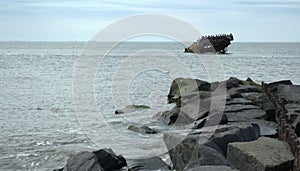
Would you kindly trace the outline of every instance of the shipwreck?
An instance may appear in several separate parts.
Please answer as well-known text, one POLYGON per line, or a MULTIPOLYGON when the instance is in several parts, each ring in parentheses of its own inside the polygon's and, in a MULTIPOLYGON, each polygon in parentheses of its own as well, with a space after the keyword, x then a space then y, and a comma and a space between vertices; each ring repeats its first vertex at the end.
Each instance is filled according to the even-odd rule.
POLYGON ((185 52, 188 53, 200 53, 198 54, 205 53, 209 53, 207 52, 214 53, 219 53, 223 54, 227 52, 227 48, 231 43, 234 39, 232 34, 222 34, 220 35, 213 35, 203 36, 201 37, 195 42, 191 45, 189 47, 185 48, 185 52))

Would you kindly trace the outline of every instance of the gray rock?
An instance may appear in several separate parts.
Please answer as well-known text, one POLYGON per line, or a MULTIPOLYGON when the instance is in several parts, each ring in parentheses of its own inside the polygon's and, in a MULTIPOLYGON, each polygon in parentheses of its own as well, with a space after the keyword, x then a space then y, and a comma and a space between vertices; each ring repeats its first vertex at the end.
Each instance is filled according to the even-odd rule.
POLYGON ((261 136, 272 137, 272 138, 276 138, 278 133, 277 134, 278 124, 270 121, 262 120, 254 119, 256 120, 252 120, 251 123, 256 124, 259 126, 261 136))
POLYGON ((129 125, 128 130, 132 130, 131 131, 143 134, 156 134, 157 132, 157 131, 147 126, 143 126, 129 125))
POLYGON ((171 125, 186 125, 191 123, 194 122, 195 119, 190 118, 187 114, 181 111, 178 107, 174 107, 171 111, 166 111, 159 114, 157 115, 160 115, 159 118, 164 124, 171 125))
POLYGON ((234 105, 238 104, 243 105, 254 105, 254 103, 252 101, 242 97, 243 98, 237 98, 231 99, 231 100, 226 102, 226 105, 234 105))
POLYGON ((270 83, 267 85, 270 91, 274 93, 275 92, 277 91, 279 85, 292 85, 293 83, 289 80, 281 80, 283 81, 279 81, 271 83, 270 83))
POLYGON ((227 114, 221 114, 216 113, 212 114, 209 114, 206 118, 195 121, 193 126, 192 129, 199 129, 204 127, 205 126, 212 126, 223 125, 228 123, 228 119, 226 115, 227 114))
POLYGON ((294 157, 290 150, 289 146, 285 143, 273 138, 262 137, 257 140, 251 142, 233 143, 229 143, 228 148, 227 159, 238 169, 242 171, 290 171, 293 167, 294 157))
POLYGON ((235 170, 227 166, 200 166, 196 167, 186 170, 187 171, 238 171, 236 170, 235 170))
POLYGON ((67 162, 66 166, 64 167, 64 171, 76 171, 80 170, 99 171, 110 171, 118 169, 120 169, 125 166, 126 166, 126 160, 121 156, 116 156, 112 150, 110 149, 101 149, 101 150, 90 152, 84 151, 86 152, 81 152, 70 157, 67 162))
POLYGON ((178 98, 187 96, 194 92, 201 91, 211 91, 211 86, 208 82, 195 79, 185 78, 177 78, 172 82, 168 96, 168 102, 170 103, 177 102, 177 100, 178 98))
POLYGON ((124 107, 126 108, 120 109, 115 111, 115 114, 121 114, 134 112, 138 110, 145 109, 150 109, 150 107, 145 105, 130 105, 128 106, 124 107))
POLYGON ((76 171, 81 170, 98 171, 104 171, 104 170, 101 166, 96 155, 94 153, 90 152, 81 152, 71 157, 70 157, 67 162, 66 166, 64 167, 64 171, 76 171))
POLYGON ((255 109, 251 109, 238 111, 226 112, 224 113, 227 115, 228 119, 228 121, 234 122, 247 121, 252 121, 250 120, 255 119, 266 118, 266 112, 263 110, 259 108, 255 109))
POLYGON ((229 90, 233 88, 239 87, 240 85, 244 85, 244 83, 240 80, 234 77, 230 77, 227 81, 226 79, 226 86, 227 90, 229 90))
POLYGON ((277 96, 280 98, 286 99, 284 100, 290 103, 292 102, 296 103, 300 103, 300 85, 279 85, 278 88, 278 92, 277 96))
POLYGON ((150 157, 152 158, 140 159, 127 159, 127 163, 129 171, 155 171, 159 170, 163 171, 167 171, 171 170, 170 166, 165 163, 161 158, 157 157, 150 157))
POLYGON ((205 165, 228 165, 228 163, 224 156, 215 150, 215 149, 199 144, 196 146, 186 143, 184 143, 188 141, 185 141, 179 145, 175 148, 171 149, 169 152, 171 160, 173 164, 173 168, 176 170, 184 170, 198 166, 205 165))
POLYGON ((100 165, 104 170, 104 171, 108 171, 113 170, 120 169, 125 166, 127 165, 126 162, 125 158, 121 157, 123 156, 118 156, 110 149, 101 149, 97 151, 92 152, 96 155, 97 159, 98 157, 98 163, 99 161, 100 165))
POLYGON ((233 88, 228 91, 229 94, 242 93, 257 92, 261 92, 263 91, 259 88, 255 86, 247 85, 242 85, 236 88, 233 88))
POLYGON ((257 109, 261 109, 260 107, 252 105, 251 105, 235 104, 233 105, 226 105, 225 108, 225 112, 239 112, 245 110, 257 109))
POLYGON ((256 140, 260 135, 260 131, 258 125, 246 123, 233 123, 235 124, 227 125, 220 125, 218 129, 215 132, 211 138, 210 136, 210 141, 217 145, 221 149, 223 154, 226 155, 227 153, 227 145, 232 142, 246 142, 256 140))
POLYGON ((241 94, 247 99, 251 100, 254 104, 261 107, 266 113, 267 118, 266 119, 270 121, 275 121, 275 114, 276 108, 271 101, 270 101, 268 96, 264 93, 245 93, 241 94))

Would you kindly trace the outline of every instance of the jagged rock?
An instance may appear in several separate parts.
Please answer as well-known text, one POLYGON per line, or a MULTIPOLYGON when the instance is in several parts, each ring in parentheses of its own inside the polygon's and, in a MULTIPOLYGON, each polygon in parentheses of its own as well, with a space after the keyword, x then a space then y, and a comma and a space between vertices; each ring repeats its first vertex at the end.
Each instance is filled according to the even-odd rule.
POLYGON ((96 155, 94 153, 85 151, 86 152, 81 152, 75 155, 70 157, 67 162, 66 166, 64 167, 64 171, 72 171, 83 170, 100 171, 104 171, 104 170, 101 166, 96 155))
POLYGON ((97 151, 91 152, 86 152, 88 151, 77 153, 79 154, 74 155, 69 158, 65 167, 64 166, 64 170, 69 171, 87 170, 94 171, 110 171, 114 170, 119 169, 127 165, 125 159, 121 156, 116 156, 114 152, 110 149, 102 149, 97 151))
POLYGON ((249 120, 255 119, 266 118, 266 112, 263 110, 259 108, 257 109, 247 109, 238 111, 234 111, 226 112, 225 113, 227 116, 229 121, 234 122, 247 121, 251 121, 249 120))
POLYGON ((247 99, 251 100, 255 105, 260 106, 265 112, 266 110, 266 120, 273 121, 275 121, 275 116, 276 108, 271 101, 270 101, 268 96, 264 93, 245 93, 241 94, 247 99))
POLYGON ((275 123, 270 121, 255 119, 256 120, 252 120, 251 123, 256 124, 259 126, 261 136, 272 137, 272 138, 276 138, 278 133, 277 134, 278 124, 275 123))
POLYGON ((167 171, 171 170, 170 166, 165 163, 161 158, 157 157, 150 157, 152 158, 140 159, 127 159, 127 163, 129 171, 148 171, 152 170, 154 171, 158 170, 163 171, 167 171))
POLYGON ((97 151, 92 152, 96 155, 101 166, 104 170, 105 171, 113 170, 122 168, 123 167, 127 165, 126 162, 126 161, 122 156, 118 156, 110 149, 101 149, 97 151))
POLYGON ((118 110, 115 111, 115 114, 121 114, 134 112, 141 109, 150 109, 150 107, 145 105, 128 105, 130 106, 126 106, 125 108, 118 110))
POLYGON ((228 91, 229 94, 242 93, 257 92, 261 93, 262 91, 261 89, 255 86, 247 85, 240 85, 239 87, 233 88, 229 90, 228 91))
POLYGON ((243 123, 234 123, 236 124, 228 125, 220 125, 213 135, 210 139, 210 141, 217 145, 222 151, 225 156, 227 153, 227 145, 232 142, 246 142, 256 140, 260 135, 260 133, 259 126, 255 124, 243 123))
POLYGON ((243 98, 234 98, 226 102, 226 105, 234 105, 238 104, 243 105, 254 105, 254 103, 252 101, 242 97, 243 98))
POLYGON ((272 82, 274 83, 269 83, 267 86, 270 91, 274 93, 277 91, 279 85, 293 85, 293 83, 289 80, 281 80, 283 81, 272 82))
POLYGON ((242 171, 266 171, 264 170, 273 171, 290 171, 293 167, 294 157, 290 150, 289 146, 285 143, 273 138, 262 137, 257 140, 250 142, 242 142, 230 143, 228 146, 228 150, 227 157, 228 161, 232 163, 236 168, 242 171))
POLYGON ((164 123, 168 125, 186 125, 191 123, 195 120, 191 118, 185 113, 181 112, 179 108, 178 107, 174 107, 171 111, 167 111, 157 114, 160 115, 159 120, 160 120, 164 123))
POLYGON ((195 146, 191 144, 187 143, 185 143, 189 141, 183 141, 182 143, 169 151, 170 157, 173 164, 173 168, 176 170, 184 170, 198 166, 207 165, 228 165, 227 161, 223 155, 218 152, 214 149, 204 145, 200 144, 198 144, 195 146))
POLYGON ((200 166, 196 167, 186 170, 187 171, 238 171, 236 170, 235 170, 227 166, 200 166))
POLYGON ((172 82, 168 96, 168 102, 171 103, 176 102, 178 98, 183 97, 189 95, 194 92, 199 91, 211 91, 211 86, 208 82, 200 80, 187 78, 177 78, 172 82))
POLYGON ((129 125, 128 130, 132 130, 131 131, 143 134, 156 134, 157 132, 157 131, 149 127, 144 125, 145 126, 141 126, 129 125))
POLYGON ((227 124, 228 123, 228 119, 226 115, 227 114, 223 114, 213 113, 214 114, 209 114, 206 118, 195 121, 193 127, 191 128, 195 129, 199 129, 205 126, 215 126, 220 124, 221 125, 227 124))
POLYGON ((170 157, 175 169, 179 170, 196 167, 202 165, 228 165, 223 155, 227 154, 227 145, 232 142, 244 142, 256 140, 259 136, 260 133, 259 126, 247 123, 238 123, 230 125, 231 124, 224 125, 220 125, 217 129, 213 135, 213 129, 211 133, 207 132, 209 129, 204 130, 199 132, 194 132, 190 134, 186 135, 182 134, 176 134, 172 133, 164 134, 164 140, 166 145, 169 150, 170 157), (202 150, 206 152, 197 153, 202 150), (201 158, 201 153, 204 158, 201 158), (205 160, 209 158, 209 161, 205 160), (211 158, 213 155, 213 159, 211 158))
POLYGON ((277 96, 280 98, 284 99, 289 103, 300 103, 300 85, 278 85, 278 91, 277 89, 278 93, 277 96))
POLYGON ((180 107, 176 106, 172 110, 163 112, 158 114, 160 119, 161 120, 166 124, 171 125, 175 124, 176 125, 186 125, 192 123, 196 120, 206 117, 210 110, 211 104, 211 98, 202 99, 198 98, 200 97, 194 96, 182 105, 180 107))
POLYGON ((234 77, 230 77, 227 81, 226 79, 226 86, 227 90, 231 90, 230 89, 239 87, 240 85, 244 85, 244 83, 240 80, 234 77))
POLYGON ((250 78, 248 77, 245 82, 246 82, 247 85, 255 86, 261 89, 263 87, 261 85, 255 82, 250 78))
POLYGON ((251 105, 235 104, 233 105, 226 105, 225 108, 225 112, 239 112, 245 110, 257 109, 261 109, 260 107, 252 105, 251 105))

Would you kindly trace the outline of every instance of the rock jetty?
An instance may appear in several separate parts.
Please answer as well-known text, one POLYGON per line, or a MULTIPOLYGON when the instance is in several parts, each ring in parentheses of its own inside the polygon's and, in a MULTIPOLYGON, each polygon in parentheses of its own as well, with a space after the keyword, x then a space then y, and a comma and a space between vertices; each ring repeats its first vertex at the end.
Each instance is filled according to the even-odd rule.
MULTIPOLYGON (((249 78, 245 81, 232 77, 225 81, 210 83, 202 80, 182 78, 175 79, 171 84, 169 93, 167 97, 167 102, 175 104, 172 110, 159 112, 154 118, 162 125, 161 130, 151 129, 151 124, 144 125, 131 125, 128 129, 138 133, 150 134, 159 133, 163 134, 163 139, 168 150, 168 154, 171 162, 167 164, 158 156, 150 158, 140 159, 126 159, 120 155, 116 155, 111 149, 102 149, 98 151, 90 152, 81 152, 70 157, 64 168, 58 169, 70 171, 81 170, 98 170, 102 171, 123 170, 133 171, 146 170, 183 170, 192 171, 211 170, 234 171, 232 170, 249 171, 294 171, 299 170, 299 149, 298 137, 300 134, 300 86, 293 85, 291 81, 281 81, 268 84, 263 83, 261 84, 256 83, 249 78), (175 126, 181 129, 176 132, 168 132, 166 128, 175 126)), ((125 114, 130 111, 126 108, 125 112, 116 112, 116 114, 125 114)))

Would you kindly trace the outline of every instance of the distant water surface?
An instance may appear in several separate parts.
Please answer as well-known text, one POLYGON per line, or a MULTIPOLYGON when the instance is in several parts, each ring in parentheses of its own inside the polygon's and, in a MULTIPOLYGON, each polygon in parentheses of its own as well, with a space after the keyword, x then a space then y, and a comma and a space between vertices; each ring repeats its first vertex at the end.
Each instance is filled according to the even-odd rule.
MULTIPOLYGON (((85 130, 79 122, 74 109, 73 96, 73 87, 79 85, 73 85, 74 70, 80 56, 80 51, 84 46, 85 42, 0 42, 0 77, 1 81, 0 88, 0 125, 1 129, 0 136, 0 170, 49 170, 62 167, 70 155, 76 152, 87 150, 91 151, 101 147, 85 134, 85 130)), ((96 130, 101 129, 108 132, 115 131, 124 136, 123 142, 116 142, 115 137, 99 137, 103 139, 103 146, 110 147, 120 144, 120 149, 115 149, 116 153, 126 152, 125 156, 139 156, 141 152, 145 153, 149 152, 159 153, 161 147, 150 146, 146 142, 155 141, 161 136, 148 136, 138 135, 127 130, 128 124, 124 120, 143 122, 147 119, 139 120, 142 115, 149 116, 172 106, 166 106, 166 96, 174 75, 185 77, 187 70, 195 78, 211 81, 211 75, 208 75, 207 68, 196 55, 183 53, 184 45, 177 43, 137 43, 131 42, 120 44, 111 50, 101 62, 97 71, 94 76, 95 84, 95 98, 99 111, 91 111, 96 117, 101 111, 101 116, 110 126, 91 123, 89 127, 96 130), (142 104, 150 106, 150 110, 140 111, 128 118, 114 115, 114 111, 122 106, 116 106, 115 100, 120 101, 124 100, 122 92, 114 91, 114 83, 119 88, 126 87, 129 93, 128 98, 132 104, 142 104), (142 67, 159 62, 159 67, 138 72, 134 69, 142 67), (183 64, 180 68, 172 61, 172 57, 183 64), (131 141, 144 143, 136 145, 136 149, 132 147, 131 141), (133 79, 129 77, 132 73, 136 73, 133 79), (130 84, 127 84, 126 79, 130 79, 130 84), (116 100, 111 97, 117 95, 116 100)), ((228 54, 222 55, 207 54, 200 57, 206 57, 212 60, 218 59, 221 67, 215 69, 224 71, 224 79, 233 76, 242 79, 249 77, 259 83, 263 81, 270 82, 289 78, 294 84, 300 84, 300 43, 233 43, 228 50, 228 54)), ((103 43, 98 50, 111 45, 103 43)), ((79 86, 85 88, 84 84, 79 86)))

